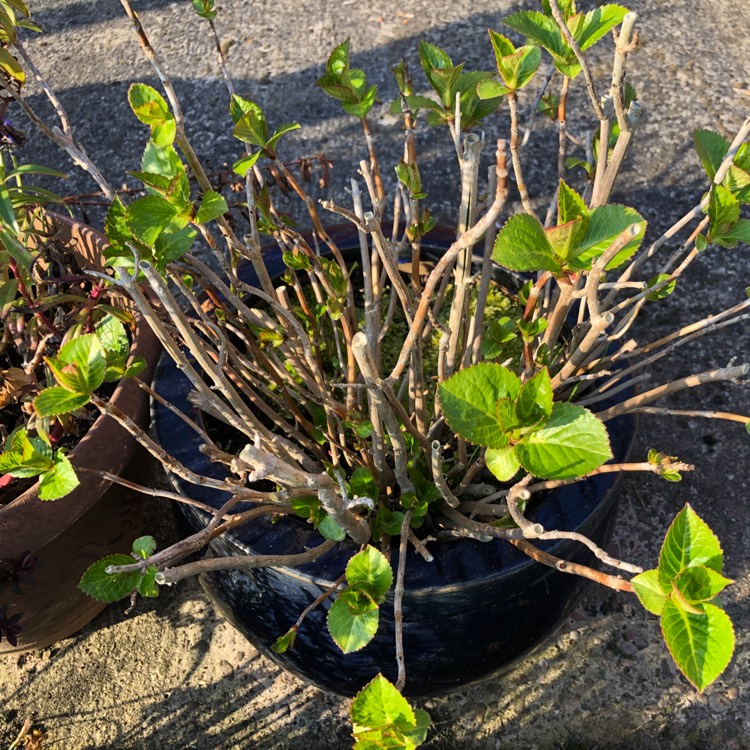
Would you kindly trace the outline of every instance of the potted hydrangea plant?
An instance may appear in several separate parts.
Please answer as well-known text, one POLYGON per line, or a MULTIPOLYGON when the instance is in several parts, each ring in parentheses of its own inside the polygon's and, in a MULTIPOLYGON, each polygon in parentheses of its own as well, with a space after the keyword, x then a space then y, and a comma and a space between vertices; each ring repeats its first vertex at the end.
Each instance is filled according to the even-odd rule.
MULTIPOLYGON (((481 615, 489 618, 488 651, 473 643, 483 662, 514 640, 522 654, 535 627, 525 614, 541 607, 549 626, 570 604, 569 581, 588 579, 635 596, 661 623, 667 646, 684 674, 700 691, 717 678, 732 658, 734 631, 718 597, 727 584, 719 541, 690 506, 683 508, 667 531, 658 566, 650 571, 606 553, 616 475, 635 470, 673 481, 692 467, 658 450, 632 460, 627 453, 633 413, 676 411, 652 405, 659 398, 708 382, 744 380, 748 364, 706 370, 636 392, 653 363, 694 338, 745 319, 746 301, 701 321, 682 321, 675 332, 652 341, 634 339, 633 325, 642 308, 670 296, 685 270, 710 244, 731 247, 750 239, 750 222, 740 214, 750 195, 749 120, 731 143, 708 131, 695 132, 696 147, 707 173, 707 193, 665 235, 648 239, 646 221, 634 209, 608 201, 637 126, 641 106, 625 78, 627 56, 637 42, 635 15, 615 4, 580 13, 571 0, 546 0, 539 11, 516 12, 503 22, 526 41, 490 30, 495 71, 467 72, 435 44, 420 45, 420 63, 433 95, 419 95, 404 63, 393 68, 400 95, 391 108, 403 121, 404 150, 393 180, 379 162, 367 117, 378 96, 362 71, 350 66, 348 42, 334 48, 318 86, 361 123, 368 155, 351 187, 351 200, 328 199, 319 210, 292 169, 279 156, 282 140, 298 124, 269 125, 258 103, 237 94, 224 66, 235 138, 242 144, 233 168, 244 201, 233 210, 207 174, 188 139, 180 102, 155 50, 129 0, 121 1, 163 85, 164 95, 144 83, 130 86, 129 105, 150 134, 138 172, 145 194, 126 203, 114 196, 105 222, 116 285, 130 295, 175 364, 154 391, 157 439, 137 428, 97 395, 92 403, 119 422, 177 478, 180 493, 160 492, 184 506, 192 530, 181 542, 159 552, 151 536, 137 539, 132 554, 103 558, 83 575, 82 589, 106 601, 140 593, 147 596, 190 575, 209 573, 212 588, 262 650, 324 685, 326 665, 337 664, 329 687, 344 693, 363 687, 351 706, 357 747, 416 746, 425 740, 429 718, 410 708, 398 691, 446 690, 483 675, 474 663, 462 674, 435 666, 442 656, 467 660, 460 646, 446 640, 451 628, 464 641, 482 636, 481 615), (416 156, 415 124, 423 115, 429 124, 450 128, 458 162, 458 218, 451 239, 434 231, 416 156), (559 181, 544 215, 531 195, 523 174, 519 99, 538 84, 538 100, 558 125, 559 147, 551 161, 559 181), (610 89, 601 99, 584 53, 611 33, 616 43, 610 89), (568 89, 583 83, 596 119, 585 141, 567 133, 568 89), (481 122, 507 109, 508 137, 496 145, 487 184, 480 178, 481 122), (302 234, 281 214, 266 167, 276 182, 302 199, 313 229, 302 234), (521 212, 505 212, 513 174, 521 212), (643 276, 644 267, 669 246, 658 272, 643 276), (215 556, 185 563, 184 559, 210 544, 215 556), (547 79, 537 73, 546 51, 554 65, 547 79), (561 88, 554 101, 544 92, 553 76, 561 88), (691 226, 680 246, 670 243, 677 231, 691 226), (330 228, 321 210, 350 228, 330 228), (502 609, 515 591, 515 610, 502 609), (278 247, 269 252, 263 234, 278 247)), ((749 424, 749 416, 694 408, 689 414, 749 424)), ((212 0, 193 0, 217 41, 212 0)))

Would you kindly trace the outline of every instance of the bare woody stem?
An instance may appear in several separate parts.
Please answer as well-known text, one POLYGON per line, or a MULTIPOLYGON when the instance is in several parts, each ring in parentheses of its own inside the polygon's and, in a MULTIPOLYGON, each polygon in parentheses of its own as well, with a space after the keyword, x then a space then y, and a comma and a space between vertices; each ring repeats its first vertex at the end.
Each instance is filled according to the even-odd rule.
POLYGON ((173 568, 168 569, 157 575, 156 582, 160 585, 171 585, 183 579, 204 573, 222 570, 248 570, 265 567, 296 567, 312 562, 330 551, 338 543, 332 540, 326 540, 321 544, 302 553, 283 555, 253 555, 204 559, 173 568))
POLYGON ((734 381, 747 375, 750 370, 750 364, 744 364, 739 366, 728 367, 691 375, 657 387, 638 395, 597 414, 600 419, 605 422, 615 417, 643 406, 662 397, 682 390, 709 382, 734 381))
POLYGON ((596 582, 611 589, 632 593, 634 589, 631 582, 620 577, 606 574, 584 565, 563 560, 539 549, 526 540, 511 539, 510 542, 525 554, 538 562, 561 572, 577 575, 596 582))
POLYGON ((394 591, 395 646, 397 665, 397 677, 396 686, 397 690, 402 691, 406 681, 406 672, 403 642, 403 609, 404 583, 407 551, 412 510, 407 510, 404 516, 400 535, 399 556, 396 580, 394 591))
POLYGON ((528 193, 523 175, 522 167, 520 159, 519 142, 518 137, 519 133, 518 112, 517 95, 514 91, 508 94, 508 100, 511 118, 510 139, 510 146, 511 158, 516 179, 517 188, 519 192, 524 209, 530 215, 538 219, 533 209, 528 193))
MULTIPOLYGON (((463 249, 473 246, 495 222, 505 202, 505 193, 502 189, 502 180, 498 179, 496 195, 492 204, 483 217, 469 230, 456 240, 436 264, 426 281, 414 318, 403 345, 397 362, 388 378, 393 383, 397 382, 404 369, 409 362, 412 349, 417 338, 421 335, 427 319, 433 293, 454 260, 463 249)), ((497 165, 501 158, 498 150, 497 165)))

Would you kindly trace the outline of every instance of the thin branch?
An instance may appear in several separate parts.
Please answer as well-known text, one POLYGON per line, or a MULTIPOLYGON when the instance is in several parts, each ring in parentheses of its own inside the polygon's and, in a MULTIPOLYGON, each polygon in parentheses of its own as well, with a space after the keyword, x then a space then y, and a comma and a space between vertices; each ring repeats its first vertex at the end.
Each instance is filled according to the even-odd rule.
POLYGON ((402 605, 404 593, 404 582, 406 563, 406 557, 412 510, 410 509, 404 514, 400 536, 399 555, 396 581, 394 591, 394 610, 396 659, 398 670, 396 685, 397 690, 402 691, 405 685, 406 677, 403 642, 403 610, 402 605))

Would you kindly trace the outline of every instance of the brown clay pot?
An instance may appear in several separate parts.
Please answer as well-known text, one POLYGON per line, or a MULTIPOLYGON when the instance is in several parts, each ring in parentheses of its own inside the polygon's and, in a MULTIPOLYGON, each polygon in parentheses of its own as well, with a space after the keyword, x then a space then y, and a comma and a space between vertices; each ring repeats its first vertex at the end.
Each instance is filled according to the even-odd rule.
MULTIPOLYGON (((19 614, 22 629, 17 636, 17 646, 11 646, 5 638, 0 643, 0 655, 45 647, 74 633, 93 619, 106 605, 87 596, 77 588, 82 573, 95 561, 106 555, 128 551, 141 530, 143 510, 142 496, 99 478, 79 472, 80 485, 71 494, 55 501, 40 501, 36 484, 0 509, 0 560, 19 562, 27 553, 37 559, 30 572, 23 572, 12 581, 0 580, 0 612, 9 618, 19 614)), ((106 471, 119 476, 137 455, 137 442, 110 417, 100 416, 69 455, 74 466, 106 471)), ((81 267, 102 269, 106 237, 89 227, 66 217, 49 214, 44 220, 44 227, 78 256, 81 267)), ((148 418, 148 397, 133 381, 120 381, 111 402, 143 427, 148 418)), ((144 357, 148 365, 141 377, 148 381, 159 353, 158 342, 147 324, 139 320, 133 342, 133 353, 144 357)))

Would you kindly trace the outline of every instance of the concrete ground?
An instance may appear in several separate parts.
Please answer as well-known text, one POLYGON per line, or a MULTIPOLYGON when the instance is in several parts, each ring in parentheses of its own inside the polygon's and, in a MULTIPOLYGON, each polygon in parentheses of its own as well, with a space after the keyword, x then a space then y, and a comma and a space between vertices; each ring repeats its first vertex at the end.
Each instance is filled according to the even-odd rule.
MULTIPOLYGON (((435 724, 428 748, 550 748, 572 750, 740 748, 750 747, 750 638, 750 543, 748 533, 748 438, 737 425, 644 419, 637 449, 643 455, 652 446, 698 466, 680 485, 630 478, 624 483, 620 526, 613 546, 620 556, 652 567, 669 518, 688 500, 716 531, 724 544, 727 575, 737 580, 724 599, 737 629, 737 653, 726 673, 703 695, 698 695, 679 677, 659 639, 658 624, 633 599, 593 588, 563 630, 511 673, 461 693, 427 702, 435 724)), ((48 734, 42 747, 64 750, 194 748, 305 750, 350 747, 345 704, 281 672, 215 614, 195 582, 181 586, 123 616, 124 604, 113 605, 78 635, 43 651, 0 659, 0 747, 7 748, 27 716, 48 734)), ((485 32, 517 4, 479 0, 324 3, 307 0, 226 1, 217 21, 238 92, 261 102, 273 124, 297 119, 306 127, 288 138, 292 157, 323 151, 335 163, 333 189, 340 196, 346 177, 365 153, 355 128, 314 86, 332 46, 351 36, 354 63, 366 69, 387 103, 396 93, 386 69, 406 54, 416 72, 416 44, 421 38, 437 43, 470 68, 490 68, 493 60, 485 32)), ((737 90, 750 89, 750 15, 734 0, 635 1, 642 44, 630 61, 630 77, 647 112, 616 194, 648 217, 653 238, 700 199, 705 186, 690 140, 694 127, 710 127, 730 138, 747 115, 750 98, 737 90)), ((78 136, 115 185, 138 164, 146 136, 124 102, 129 82, 154 80, 118 3, 111 0, 39 0, 30 4, 46 34, 27 45, 69 109, 78 136)), ((238 154, 227 124, 225 93, 204 28, 186 0, 145 0, 135 3, 181 94, 197 151, 214 169, 238 154)), ((748 247, 714 251, 699 259, 681 285, 680 298, 649 310, 638 332, 644 340, 743 299, 748 281, 748 247)), ((748 328, 737 326, 710 340, 702 340, 659 367, 658 380, 720 366, 750 351, 748 328)), ((444 133, 418 132, 425 186, 439 218, 451 222, 453 165, 438 155, 449 146, 444 133)), ((717 386, 672 400, 677 407, 748 411, 747 389, 717 386)), ((525 153, 532 192, 544 204, 551 190, 551 133, 543 133, 525 153)), ((392 116, 376 110, 372 125, 385 162, 397 156, 398 127, 392 116)), ((31 140, 27 158, 68 170, 69 161, 36 138, 31 140)), ((173 532, 168 511, 153 503, 147 525, 163 544, 173 532)), ((87 177, 73 173, 65 190, 72 193, 96 189, 87 177)), ((488 131, 490 140, 505 132, 507 123, 499 116, 488 131)), ((604 89, 606 58, 593 67, 604 89)))

